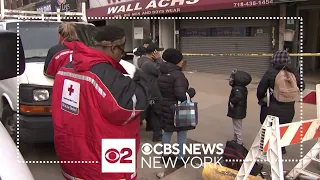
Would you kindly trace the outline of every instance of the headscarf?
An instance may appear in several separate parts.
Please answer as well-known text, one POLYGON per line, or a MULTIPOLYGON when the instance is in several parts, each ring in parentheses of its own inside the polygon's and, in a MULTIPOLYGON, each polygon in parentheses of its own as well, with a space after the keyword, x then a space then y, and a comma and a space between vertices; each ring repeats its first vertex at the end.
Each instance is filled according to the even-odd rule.
POLYGON ((275 52, 271 59, 271 64, 273 65, 277 65, 290 64, 291 62, 289 54, 286 50, 279 50, 281 51, 277 51, 276 54, 275 52))

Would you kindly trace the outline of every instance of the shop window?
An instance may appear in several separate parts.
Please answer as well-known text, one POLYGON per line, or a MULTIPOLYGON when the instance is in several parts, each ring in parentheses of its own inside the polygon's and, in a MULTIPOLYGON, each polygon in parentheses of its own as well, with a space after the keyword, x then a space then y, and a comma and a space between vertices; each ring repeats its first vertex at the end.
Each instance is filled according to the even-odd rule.
POLYGON ((138 39, 134 37, 132 38, 134 39, 133 42, 133 47, 137 47, 141 45, 142 44, 142 40, 146 38, 152 38, 151 34, 150 25, 151 25, 150 20, 146 19, 148 20, 134 20, 134 27, 143 27, 143 31, 142 34, 143 32, 142 38, 138 38, 138 39))

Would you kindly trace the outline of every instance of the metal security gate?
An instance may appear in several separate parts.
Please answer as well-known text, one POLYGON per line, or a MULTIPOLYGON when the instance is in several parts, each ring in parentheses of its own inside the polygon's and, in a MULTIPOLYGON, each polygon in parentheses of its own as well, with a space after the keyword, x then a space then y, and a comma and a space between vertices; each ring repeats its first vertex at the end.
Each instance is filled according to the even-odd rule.
MULTIPOLYGON (((270 53, 274 51, 273 48, 278 48, 277 45, 272 43, 273 38, 277 41, 278 29, 278 20, 180 20, 180 50, 184 53, 257 53, 270 53), (208 33, 208 28, 215 28, 215 33, 203 36, 203 34, 208 33)), ((191 71, 207 72, 211 73, 228 74, 234 69, 244 70, 255 76, 261 76, 269 66, 270 62, 270 57, 259 57, 211 56, 185 56, 184 58, 187 62, 187 66, 186 70, 191 71)), ((241 17, 245 16, 256 17, 264 17, 277 16, 278 12, 278 8, 275 6, 271 6, 265 7, 225 10, 206 12, 188 13, 181 16, 203 16, 230 17, 234 16, 241 17)))

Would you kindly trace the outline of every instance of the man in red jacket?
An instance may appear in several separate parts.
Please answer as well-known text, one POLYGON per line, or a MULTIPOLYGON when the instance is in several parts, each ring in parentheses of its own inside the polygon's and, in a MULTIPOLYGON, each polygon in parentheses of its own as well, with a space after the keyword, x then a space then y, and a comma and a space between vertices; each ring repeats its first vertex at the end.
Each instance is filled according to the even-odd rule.
MULTIPOLYGON (((148 83, 138 70, 133 79, 123 76, 126 72, 119 62, 124 53, 125 39, 125 34, 123 29, 113 26, 106 26, 98 32, 95 38, 96 42, 96 48, 92 49, 80 43, 75 46, 72 56, 72 62, 61 68, 56 75, 53 88, 52 101, 52 112, 54 128, 54 139, 56 151, 64 177, 69 180, 73 179, 84 180, 136 180, 136 172, 127 173, 125 168, 123 173, 102 173, 101 168, 103 162, 102 153, 102 139, 131 139, 135 140, 135 156, 137 157, 140 141, 140 120, 142 113, 148 106, 148 83)), ((108 144, 108 146, 113 146, 113 144, 108 144)))

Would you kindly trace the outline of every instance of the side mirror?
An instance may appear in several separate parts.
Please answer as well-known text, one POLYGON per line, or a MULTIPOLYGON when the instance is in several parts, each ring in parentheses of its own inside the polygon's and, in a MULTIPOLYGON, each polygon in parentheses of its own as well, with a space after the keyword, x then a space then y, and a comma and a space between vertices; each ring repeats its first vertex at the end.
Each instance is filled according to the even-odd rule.
POLYGON ((25 57, 22 43, 20 38, 17 34, 16 32, 6 31, 0 31, 0 80, 2 80, 11 78, 16 77, 24 73, 25 69, 25 57), (19 44, 19 46, 16 45, 19 44), (19 51, 19 56, 18 54, 19 51))

